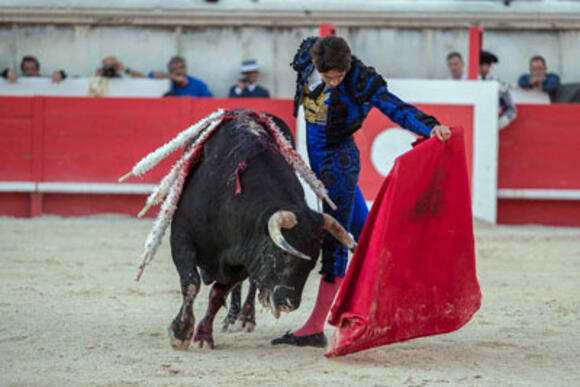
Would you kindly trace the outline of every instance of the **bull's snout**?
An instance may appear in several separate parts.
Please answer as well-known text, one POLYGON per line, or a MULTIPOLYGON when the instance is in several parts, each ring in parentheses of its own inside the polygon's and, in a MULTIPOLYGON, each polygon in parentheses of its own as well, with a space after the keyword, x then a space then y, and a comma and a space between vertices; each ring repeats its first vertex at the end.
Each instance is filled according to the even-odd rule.
POLYGON ((265 289, 261 290, 258 298, 263 306, 270 309, 275 318, 279 318, 281 312, 290 312, 295 310, 299 307, 301 299, 300 295, 295 293, 297 292, 293 288, 281 285, 277 285, 270 289, 265 289))
POLYGON ((279 318, 281 312, 290 312, 295 310, 299 307, 300 303, 300 295, 293 289, 286 287, 279 286, 275 287, 270 296, 271 302, 270 300, 271 308, 272 312, 275 318, 279 318))

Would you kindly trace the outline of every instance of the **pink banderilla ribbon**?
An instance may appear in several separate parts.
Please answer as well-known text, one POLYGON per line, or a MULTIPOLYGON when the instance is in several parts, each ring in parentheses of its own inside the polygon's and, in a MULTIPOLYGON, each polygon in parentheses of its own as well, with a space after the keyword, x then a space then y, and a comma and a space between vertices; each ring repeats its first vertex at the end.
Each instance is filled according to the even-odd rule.
POLYGON ((244 171, 247 166, 247 162, 240 162, 237 167, 236 170, 236 187, 235 194, 238 195, 242 193, 242 189, 240 181, 240 174, 244 171))

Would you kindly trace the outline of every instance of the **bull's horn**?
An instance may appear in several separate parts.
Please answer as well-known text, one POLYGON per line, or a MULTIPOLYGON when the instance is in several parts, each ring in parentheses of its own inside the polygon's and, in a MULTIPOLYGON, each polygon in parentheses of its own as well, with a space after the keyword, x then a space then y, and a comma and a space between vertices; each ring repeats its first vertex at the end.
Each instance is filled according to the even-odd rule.
POLYGON ((327 214, 323 214, 324 220, 324 224, 323 228, 336 238, 340 242, 353 252, 356 247, 356 244, 351 234, 348 233, 339 223, 336 219, 331 216, 327 214))
POLYGON ((290 229, 294 227, 297 223, 295 214, 289 211, 280 210, 274 213, 270 218, 268 222, 268 229, 269 235, 274 244, 286 252, 301 259, 311 260, 312 258, 298 251, 291 245, 287 242, 282 234, 282 228, 290 229))

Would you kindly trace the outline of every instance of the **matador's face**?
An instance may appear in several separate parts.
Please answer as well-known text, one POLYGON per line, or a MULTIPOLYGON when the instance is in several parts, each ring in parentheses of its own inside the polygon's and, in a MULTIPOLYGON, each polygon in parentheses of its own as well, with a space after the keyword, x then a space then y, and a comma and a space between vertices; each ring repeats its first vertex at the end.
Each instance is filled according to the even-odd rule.
POLYGON ((343 81, 346 74, 346 72, 344 71, 330 70, 329 71, 322 73, 320 73, 322 79, 328 88, 332 88, 336 87, 343 81))

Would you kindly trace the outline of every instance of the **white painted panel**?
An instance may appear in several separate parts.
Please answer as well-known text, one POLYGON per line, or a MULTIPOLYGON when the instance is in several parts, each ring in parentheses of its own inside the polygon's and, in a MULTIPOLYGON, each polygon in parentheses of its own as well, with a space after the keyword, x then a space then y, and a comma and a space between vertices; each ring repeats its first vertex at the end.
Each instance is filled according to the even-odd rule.
POLYGON ((11 182, 5 181, 0 183, 0 192, 36 192, 36 183, 32 182, 11 182))
POLYGON ((150 194, 156 186, 152 184, 128 184, 106 183, 65 183, 55 182, 53 183, 38 183, 38 192, 43 193, 76 193, 99 194, 150 194))
POLYGON ((539 200, 580 200, 580 190, 552 189, 498 189, 498 198, 507 199, 516 199, 539 200))
POLYGON ((473 195, 472 200, 473 212, 476 217, 491 223, 495 223, 497 207, 496 197, 497 183, 498 143, 497 127, 498 107, 498 83, 493 81, 463 81, 459 82, 446 80, 407 80, 397 79, 389 82, 390 90, 407 102, 412 103, 474 105, 474 123, 473 178, 472 185, 473 195))
MULTIPOLYGON (((20 78, 17 82, 13 84, 1 79, 0 82, 0 95, 9 96, 31 96, 35 95, 52 96, 88 96, 90 78, 68 79, 58 84, 53 83, 49 78, 20 78)), ((170 85, 169 80, 139 79, 106 79, 106 96, 115 97, 159 97, 169 90, 170 85)))

